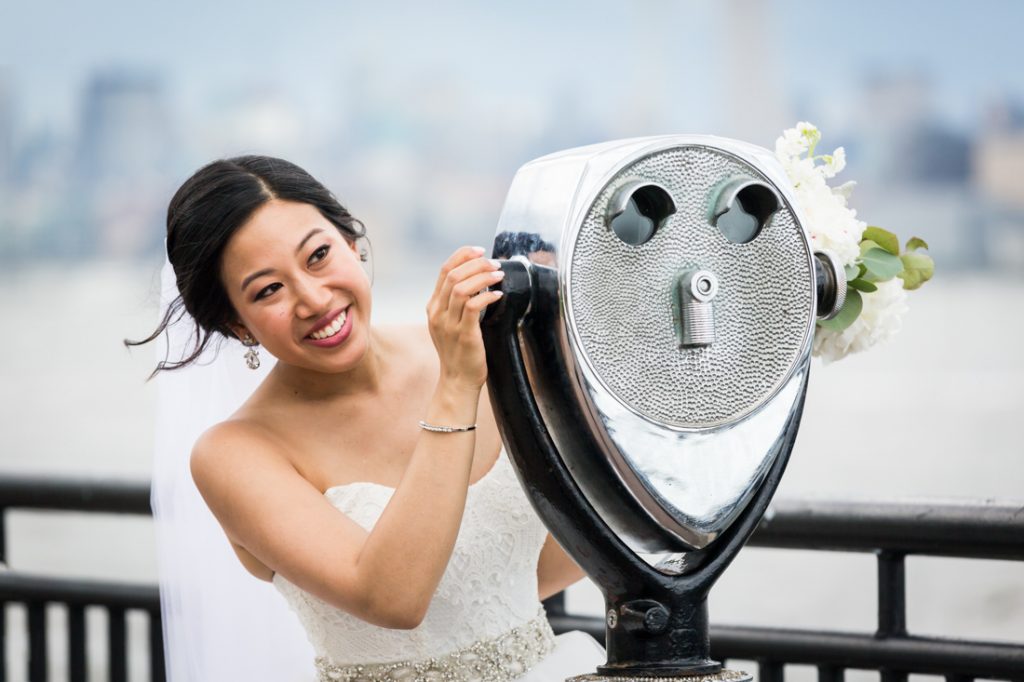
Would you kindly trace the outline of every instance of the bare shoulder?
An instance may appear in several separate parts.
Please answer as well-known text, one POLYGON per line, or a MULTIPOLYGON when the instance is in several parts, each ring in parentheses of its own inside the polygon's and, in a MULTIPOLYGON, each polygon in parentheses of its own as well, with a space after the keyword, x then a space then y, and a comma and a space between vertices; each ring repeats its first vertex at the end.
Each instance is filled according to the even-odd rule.
POLYGON ((193 446, 190 457, 190 471, 197 488, 231 540, 235 542, 238 536, 235 516, 232 512, 246 490, 264 490, 276 480, 288 479, 299 480, 301 476, 286 456, 285 450, 270 430, 251 420, 229 419, 212 426, 202 433, 193 446))
POLYGON ((190 458, 190 466, 194 478, 207 479, 218 474, 221 469, 249 468, 254 464, 261 467, 282 468, 294 470, 273 433, 268 429, 251 420, 241 419, 230 419, 211 426, 200 435, 193 446, 190 458))

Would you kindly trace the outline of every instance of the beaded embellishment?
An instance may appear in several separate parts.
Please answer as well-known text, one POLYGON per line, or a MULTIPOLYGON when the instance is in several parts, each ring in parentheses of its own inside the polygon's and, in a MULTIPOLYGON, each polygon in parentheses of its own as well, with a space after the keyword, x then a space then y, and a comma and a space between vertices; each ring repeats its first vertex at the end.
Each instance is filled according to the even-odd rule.
POLYGON ((407 682, 447 681, 454 682, 510 682, 525 673, 554 649, 555 637, 543 608, 535 618, 492 639, 478 641, 466 647, 444 655, 414 662, 375 663, 340 665, 332 664, 324 657, 315 658, 319 682, 390 682, 399 680, 407 682))

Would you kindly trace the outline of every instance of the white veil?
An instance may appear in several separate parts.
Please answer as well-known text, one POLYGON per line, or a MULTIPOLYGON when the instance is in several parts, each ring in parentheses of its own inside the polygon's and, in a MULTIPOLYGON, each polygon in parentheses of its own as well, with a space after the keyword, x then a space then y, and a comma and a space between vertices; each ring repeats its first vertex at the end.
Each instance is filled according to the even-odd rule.
MULTIPOLYGON (((155 524, 167 675, 170 682, 208 682, 212 680, 272 680, 284 682, 310 682, 315 678, 314 651, 297 618, 275 587, 250 575, 236 557, 224 533, 194 485, 188 462, 193 443, 206 428, 230 415, 256 387, 276 361, 266 352, 261 353, 261 367, 251 371, 243 358, 246 348, 234 338, 209 347, 195 364, 176 370, 159 372, 154 379, 158 387, 151 502, 155 524)), ((182 358, 193 347, 194 319, 185 312, 157 339, 157 360, 182 358)), ((165 262, 161 274, 160 315, 178 295, 175 275, 165 254, 165 262)))

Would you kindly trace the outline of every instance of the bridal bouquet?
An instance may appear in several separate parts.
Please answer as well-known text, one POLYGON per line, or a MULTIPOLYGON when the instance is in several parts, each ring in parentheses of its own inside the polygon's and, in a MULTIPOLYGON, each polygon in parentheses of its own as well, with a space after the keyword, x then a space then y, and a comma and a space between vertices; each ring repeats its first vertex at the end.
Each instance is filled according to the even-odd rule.
POLYGON ((845 168, 845 150, 840 146, 832 154, 814 155, 822 134, 814 125, 801 121, 796 127, 788 129, 776 140, 775 153, 794 187, 797 201, 809 228, 813 250, 829 250, 844 266, 848 283, 847 298, 841 311, 830 320, 817 321, 812 353, 827 363, 841 358, 849 353, 862 351, 890 338, 900 329, 901 320, 907 309, 906 291, 916 289, 933 276, 934 264, 930 256, 920 252, 929 246, 919 237, 911 237, 902 248, 896 235, 877 226, 870 226, 856 217, 856 211, 846 205, 855 184, 852 180, 832 188, 827 182, 845 168))

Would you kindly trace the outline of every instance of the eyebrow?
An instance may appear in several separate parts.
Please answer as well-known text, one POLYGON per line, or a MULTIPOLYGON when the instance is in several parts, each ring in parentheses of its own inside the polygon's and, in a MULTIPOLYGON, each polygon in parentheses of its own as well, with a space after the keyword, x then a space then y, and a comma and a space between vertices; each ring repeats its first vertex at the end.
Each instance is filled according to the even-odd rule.
MULTIPOLYGON (((246 277, 241 284, 240 290, 244 291, 249 284, 254 280, 262 276, 275 272, 274 268, 266 268, 253 273, 246 277)), ((323 228, 315 228, 306 234, 295 249, 295 254, 298 254, 302 249, 306 242, 314 235, 323 231, 323 228)))

